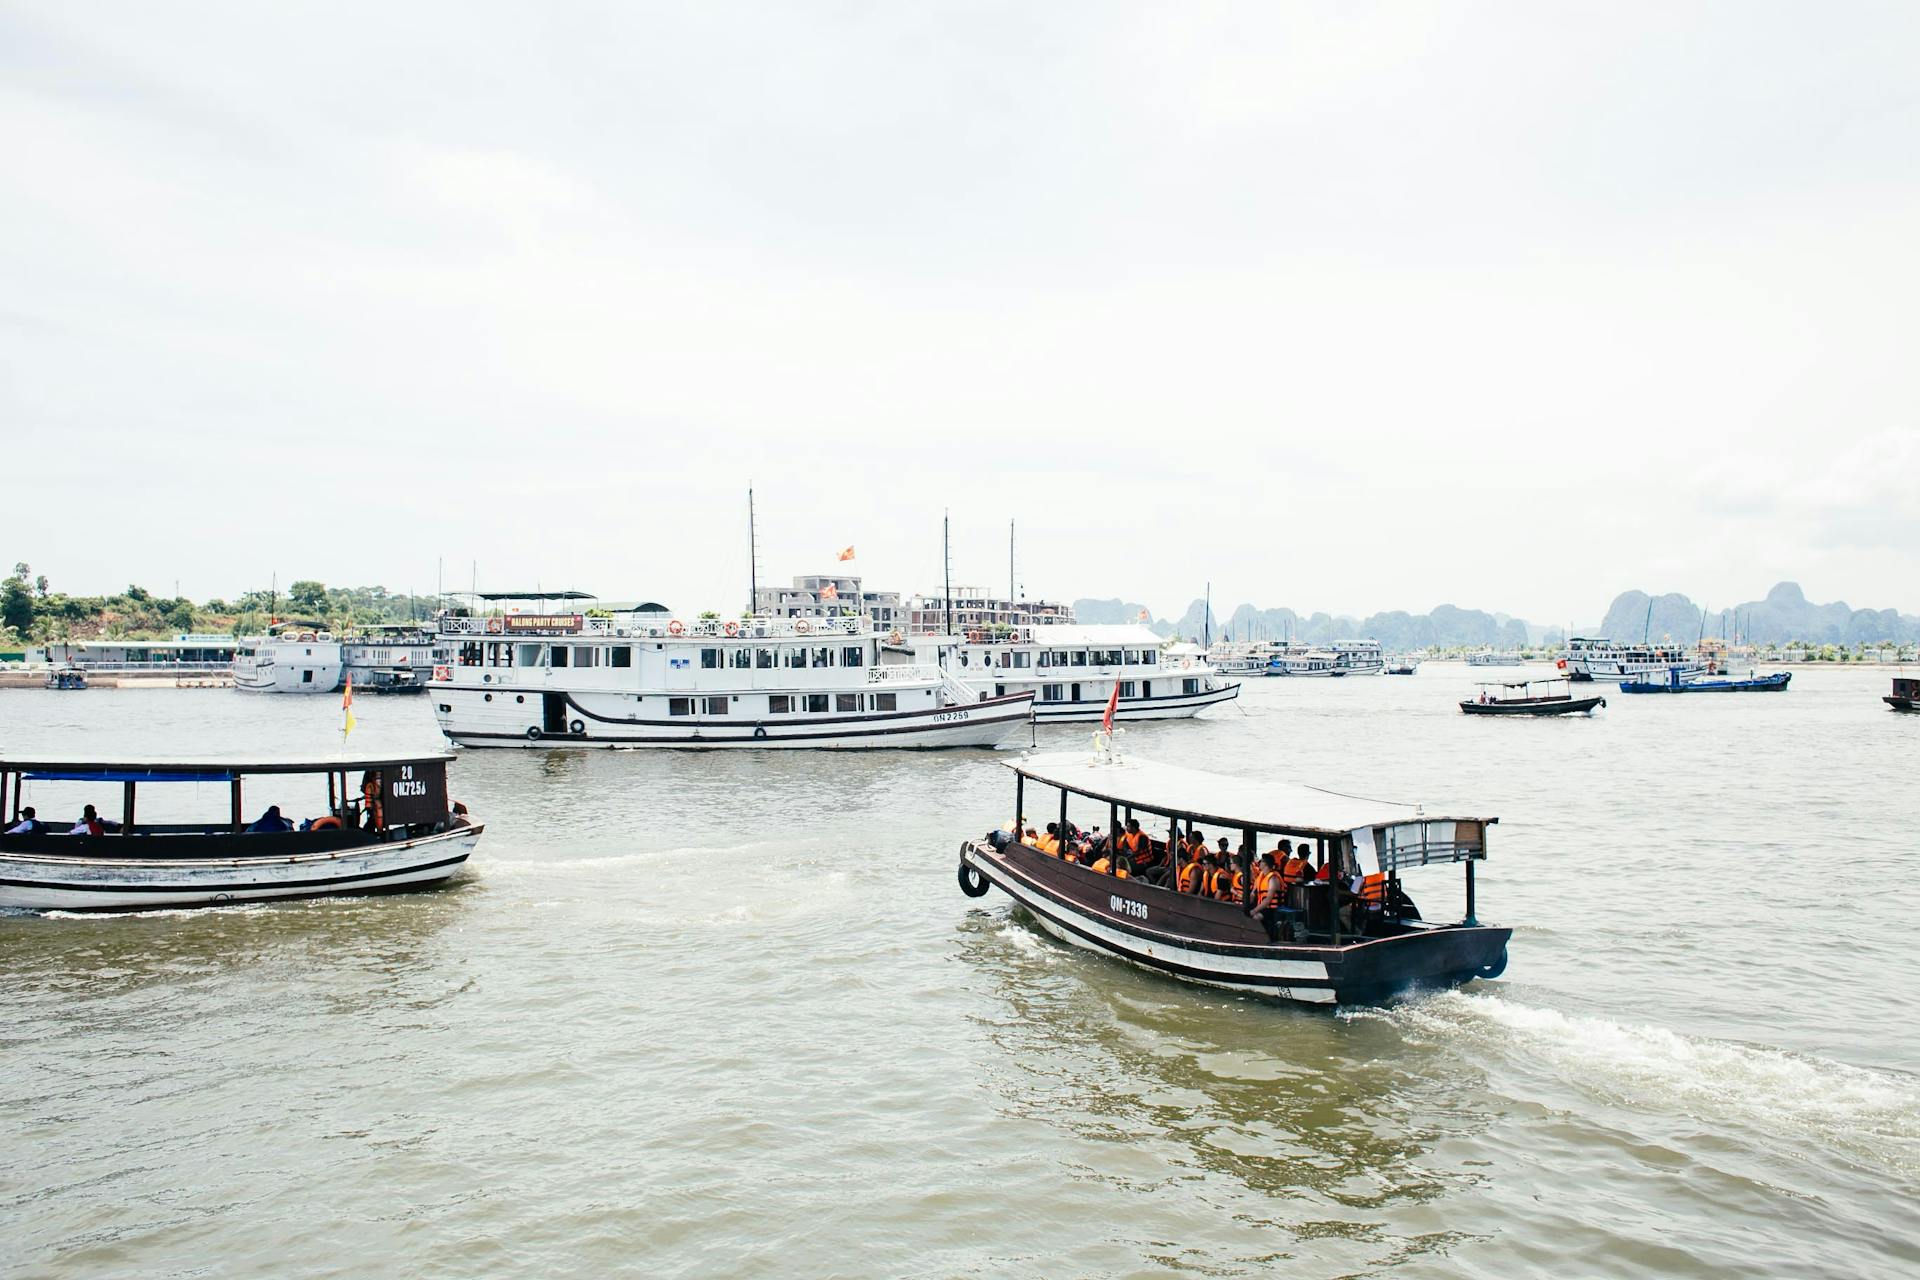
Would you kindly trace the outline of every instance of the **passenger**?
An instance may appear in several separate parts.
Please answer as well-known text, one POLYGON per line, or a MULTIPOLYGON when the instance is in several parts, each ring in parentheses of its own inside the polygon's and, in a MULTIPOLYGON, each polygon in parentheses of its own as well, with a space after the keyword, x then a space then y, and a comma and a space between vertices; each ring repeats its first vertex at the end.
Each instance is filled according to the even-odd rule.
POLYGON ((1111 858, 1102 851, 1092 861, 1090 868, 1094 872, 1102 874, 1111 874, 1113 870, 1113 863, 1111 858))
POLYGON ((88 804, 84 806, 82 818, 71 827, 68 834, 75 835, 103 835, 106 829, 93 804, 88 804))
POLYGON ((37 819, 35 807, 27 806, 19 811, 20 821, 12 827, 7 829, 6 834, 40 834, 46 831, 45 824, 37 819))
POLYGON ((1284 859, 1278 859, 1286 882, 1283 888, 1290 888, 1309 879, 1313 869, 1305 854, 1304 842, 1297 852, 1293 851, 1290 842, 1282 840, 1280 848, 1286 853, 1284 859))
POLYGON ((1275 852, 1263 853, 1254 869, 1254 903, 1248 910, 1248 915, 1259 919, 1271 943, 1280 942, 1279 918, 1284 890, 1284 875, 1275 852))
POLYGON ((1045 832, 1033 846, 1039 851, 1052 856, 1060 856, 1061 852, 1058 823, 1047 823, 1045 832))
POLYGON ((452 807, 448 825, 450 829, 468 827, 472 826, 467 807, 463 802, 454 801, 452 807))
POLYGON ((293 831, 293 824, 282 815, 279 806, 273 805, 268 808, 262 816, 245 829, 250 833, 280 833, 293 831))
POLYGON ((1129 861, 1137 874, 1148 874, 1159 865, 1159 859, 1153 850, 1151 841, 1140 829, 1138 820, 1130 818, 1126 823, 1124 831, 1119 834, 1116 843, 1119 854, 1129 861))
POLYGON ((1205 877, 1207 870, 1204 852, 1196 853, 1189 848, 1187 860, 1178 868, 1177 888, 1180 893, 1205 894, 1205 877))
POLYGON ((1213 855, 1214 867, 1210 882, 1210 896, 1219 901, 1237 901, 1238 894, 1236 888, 1237 873, 1231 864, 1230 854, 1223 852, 1213 855))

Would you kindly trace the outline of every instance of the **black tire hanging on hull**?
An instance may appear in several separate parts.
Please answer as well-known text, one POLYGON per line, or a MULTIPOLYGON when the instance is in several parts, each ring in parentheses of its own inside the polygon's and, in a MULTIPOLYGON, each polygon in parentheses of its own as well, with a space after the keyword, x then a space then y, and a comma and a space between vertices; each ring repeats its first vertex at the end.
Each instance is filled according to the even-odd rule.
POLYGON ((969 864, 963 861, 959 864, 957 877, 962 893, 971 898, 983 897, 991 888, 991 884, 985 875, 969 864))
POLYGON ((1504 945, 1498 956, 1491 962, 1475 971, 1475 977, 1482 980, 1490 980, 1499 978, 1505 972, 1508 962, 1508 952, 1504 945))

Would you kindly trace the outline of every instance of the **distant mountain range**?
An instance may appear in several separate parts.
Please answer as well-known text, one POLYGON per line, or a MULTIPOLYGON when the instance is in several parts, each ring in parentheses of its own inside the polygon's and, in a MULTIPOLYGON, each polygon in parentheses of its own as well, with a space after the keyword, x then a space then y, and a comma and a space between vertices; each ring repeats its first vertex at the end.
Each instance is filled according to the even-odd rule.
MULTIPOLYGON (((1148 625, 1159 634, 1198 639, 1210 630, 1213 637, 1240 640, 1291 640, 1318 645, 1344 639, 1372 638, 1389 651, 1492 646, 1501 648, 1564 643, 1565 628, 1536 626, 1516 617, 1443 604, 1424 614, 1394 611, 1373 614, 1363 619, 1320 612, 1302 615, 1289 608, 1263 609, 1244 603, 1223 621, 1217 612, 1208 615, 1204 600, 1195 600, 1177 620, 1154 619, 1146 606, 1133 601, 1084 599, 1074 601, 1075 617, 1086 623, 1137 623, 1145 613, 1148 625)), ((1842 602, 1812 604, 1796 583, 1781 582, 1764 598, 1706 614, 1687 595, 1672 593, 1654 597, 1636 589, 1618 594, 1597 626, 1580 633, 1619 640, 1664 639, 1690 643, 1704 634, 1778 645, 1798 640, 1819 644, 1920 643, 1920 618, 1890 610, 1854 609, 1842 602)))

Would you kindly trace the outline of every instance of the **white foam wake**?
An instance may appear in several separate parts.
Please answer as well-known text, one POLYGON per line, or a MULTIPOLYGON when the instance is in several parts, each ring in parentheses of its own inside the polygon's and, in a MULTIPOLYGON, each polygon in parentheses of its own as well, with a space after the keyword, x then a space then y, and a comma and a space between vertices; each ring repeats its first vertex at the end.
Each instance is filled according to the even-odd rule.
POLYGON ((1908 1172, 1920 1171, 1920 1078, 1776 1048, 1687 1036, 1667 1029, 1572 1014, 1494 996, 1451 992, 1386 1010, 1381 1014, 1414 1037, 1475 1046, 1546 1066, 1567 1081, 1624 1105, 1689 1114, 1708 1124, 1742 1123, 1769 1132, 1787 1131, 1908 1172))

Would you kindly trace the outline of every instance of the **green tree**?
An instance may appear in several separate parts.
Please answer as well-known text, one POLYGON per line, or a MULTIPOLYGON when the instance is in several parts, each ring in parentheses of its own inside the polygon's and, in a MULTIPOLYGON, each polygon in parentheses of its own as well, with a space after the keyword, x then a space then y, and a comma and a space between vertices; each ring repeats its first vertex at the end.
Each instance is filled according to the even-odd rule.
MULTIPOLYGON (((24 573, 17 573, 5 580, 4 586, 0 588, 0 623, 14 630, 20 637, 25 638, 31 633, 34 617, 34 604, 24 573)), ((28 566, 20 565, 18 569, 25 570, 28 566)))
POLYGON ((170 629, 183 633, 193 630, 195 616, 191 603, 180 599, 166 616, 167 625, 170 629))
POLYGON ((328 593, 324 583, 312 580, 301 580, 291 583, 286 597, 289 608, 312 613, 324 613, 328 604, 328 593))

